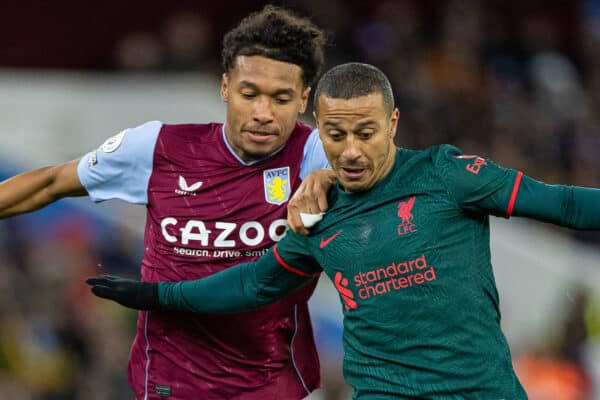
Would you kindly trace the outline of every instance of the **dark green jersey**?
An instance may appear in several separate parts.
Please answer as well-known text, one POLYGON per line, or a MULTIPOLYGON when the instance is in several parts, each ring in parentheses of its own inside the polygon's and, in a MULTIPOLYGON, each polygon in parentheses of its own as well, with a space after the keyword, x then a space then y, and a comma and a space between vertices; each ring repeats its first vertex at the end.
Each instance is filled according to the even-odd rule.
POLYGON ((520 175, 515 171, 501 168, 479 157, 462 155, 454 146, 440 146, 424 151, 399 150, 397 154, 393 170, 369 192, 350 194, 339 188, 330 195, 330 209, 309 237, 288 234, 275 248, 274 253, 281 263, 301 273, 314 274, 322 268, 332 280, 340 295, 344 309, 344 375, 359 399, 402 398, 519 400, 526 396, 514 373, 507 343, 501 331, 498 298, 490 258, 488 214, 505 215, 510 214, 520 175))
POLYGON ((441 146, 422 151, 398 150, 392 171, 368 192, 351 194, 337 188, 330 192, 330 209, 308 238, 288 233, 271 251, 253 263, 241 264, 200 280, 159 283, 159 302, 164 309, 211 313, 237 312, 261 307, 287 295, 291 290, 309 282, 324 269, 339 291, 344 310, 345 377, 355 390, 355 397, 362 400, 381 399, 434 399, 519 400, 527 398, 512 369, 508 346, 501 331, 497 292, 490 262, 488 215, 529 217, 577 229, 600 229, 600 189, 543 184, 512 170, 503 169, 480 157, 463 155, 453 146, 441 146))

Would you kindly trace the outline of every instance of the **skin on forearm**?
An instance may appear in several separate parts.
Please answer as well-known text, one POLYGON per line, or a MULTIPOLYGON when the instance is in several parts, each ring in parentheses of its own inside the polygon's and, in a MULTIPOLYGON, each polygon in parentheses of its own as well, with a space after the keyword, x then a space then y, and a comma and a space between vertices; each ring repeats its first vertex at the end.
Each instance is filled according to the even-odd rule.
POLYGON ((78 159, 62 165, 40 168, 17 175, 0 183, 0 219, 37 210, 64 197, 83 196, 88 194, 79 181, 77 171, 78 159))

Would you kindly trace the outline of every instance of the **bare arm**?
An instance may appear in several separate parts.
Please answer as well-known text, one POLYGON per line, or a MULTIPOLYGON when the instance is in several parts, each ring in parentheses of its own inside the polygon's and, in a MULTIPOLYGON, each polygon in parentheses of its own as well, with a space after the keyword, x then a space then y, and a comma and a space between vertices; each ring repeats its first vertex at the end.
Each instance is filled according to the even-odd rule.
POLYGON ((40 168, 17 175, 0 183, 0 219, 37 210, 64 197, 81 196, 87 195, 86 191, 79 181, 77 170, 79 159, 60 165, 40 168))

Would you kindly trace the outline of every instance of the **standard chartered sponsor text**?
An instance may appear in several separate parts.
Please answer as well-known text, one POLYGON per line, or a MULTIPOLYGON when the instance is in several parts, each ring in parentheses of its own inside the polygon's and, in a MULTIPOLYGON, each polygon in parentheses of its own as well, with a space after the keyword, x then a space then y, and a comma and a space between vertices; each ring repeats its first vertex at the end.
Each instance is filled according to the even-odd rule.
POLYGON ((417 285, 422 285, 437 279, 434 267, 428 265, 424 254, 415 259, 391 264, 385 267, 378 268, 365 272, 360 272, 353 277, 355 285, 358 289, 358 297, 362 299, 368 299, 375 296, 383 295, 390 292, 408 288, 417 285))

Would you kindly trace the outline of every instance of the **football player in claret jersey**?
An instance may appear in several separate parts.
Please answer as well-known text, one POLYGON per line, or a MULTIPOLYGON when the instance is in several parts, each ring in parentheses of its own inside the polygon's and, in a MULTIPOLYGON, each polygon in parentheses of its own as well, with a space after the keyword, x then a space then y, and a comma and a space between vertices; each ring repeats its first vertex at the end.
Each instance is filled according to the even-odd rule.
MULTIPOLYGON (((227 106, 226 123, 188 124, 171 125, 155 121, 123 131, 80 159, 60 166, 44 168, 19 175, 0 185, 0 218, 35 210, 64 196, 87 195, 94 201, 118 198, 147 207, 141 280, 149 282, 190 280, 205 277, 239 263, 255 260, 283 237, 286 227, 286 204, 303 179, 311 171, 329 166, 317 132, 297 121, 298 115, 306 110, 310 87, 323 65, 324 33, 309 21, 277 7, 267 6, 261 11, 250 15, 224 37, 222 54, 224 71, 220 95, 227 106)), ((307 304, 315 285, 314 280, 300 290, 266 308, 254 312, 228 315, 152 312, 141 312, 130 357, 129 378, 137 399, 194 399, 213 400, 234 399, 286 400, 302 399, 320 385, 320 373, 307 304)))
POLYGON ((391 88, 386 76, 373 66, 351 63, 336 67, 324 74, 315 92, 317 124, 327 156, 339 182, 329 193, 330 209, 307 237, 290 232, 258 261, 240 265, 204 279, 189 282, 149 284, 113 277, 98 277, 87 280, 95 294, 134 308, 210 312, 230 312, 261 307, 306 284, 323 271, 332 279, 339 293, 344 313, 344 374, 357 399, 458 399, 523 400, 527 398, 513 370, 508 346, 500 327, 498 297, 490 261, 489 216, 524 216, 578 229, 600 229, 600 189, 547 185, 477 156, 463 154, 455 147, 443 145, 420 151, 395 148, 393 143, 399 112, 394 108, 391 88))

